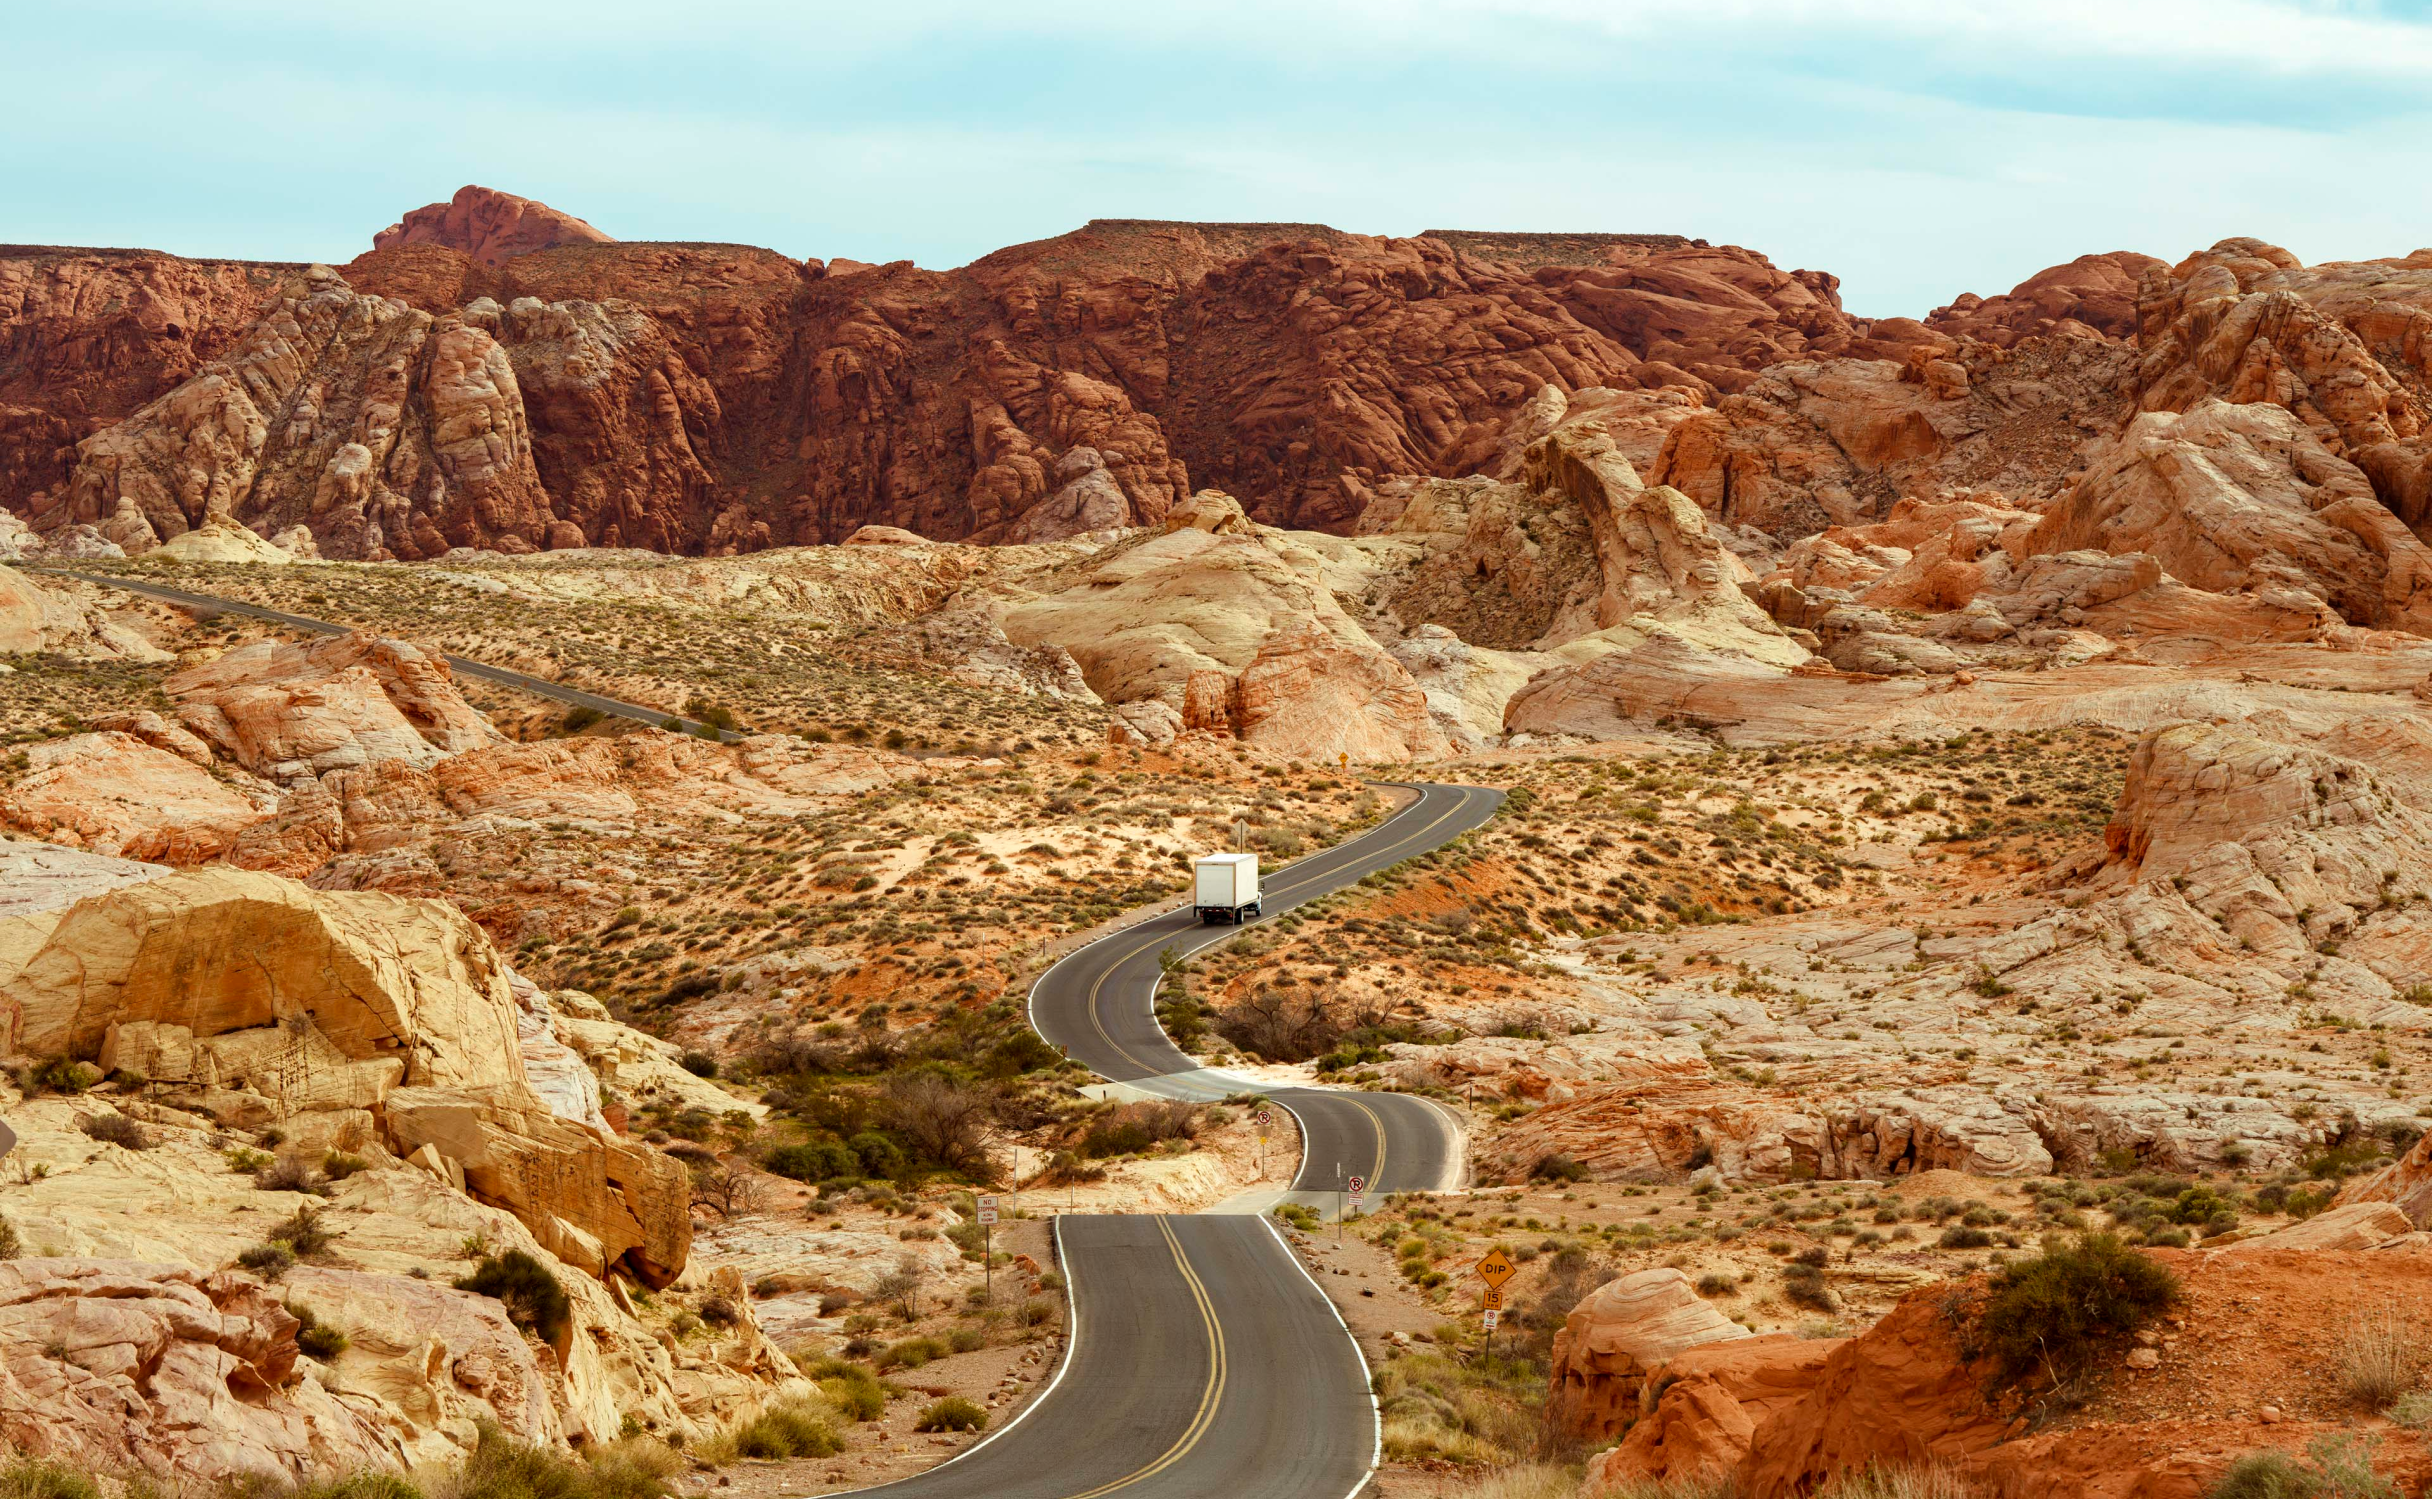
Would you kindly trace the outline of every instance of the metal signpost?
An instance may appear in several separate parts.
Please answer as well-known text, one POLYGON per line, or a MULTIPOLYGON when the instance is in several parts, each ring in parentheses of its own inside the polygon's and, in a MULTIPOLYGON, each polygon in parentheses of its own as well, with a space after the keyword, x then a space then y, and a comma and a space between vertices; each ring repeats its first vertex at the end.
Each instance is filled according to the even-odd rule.
POLYGON ((1493 1356, 1493 1335, 1504 1305, 1503 1287, 1517 1272, 1517 1265, 1498 1247, 1490 1252, 1475 1267, 1476 1272, 1487 1284, 1483 1304, 1483 1323, 1487 1336, 1487 1353, 1490 1363, 1493 1356))
POLYGON ((984 1230, 984 1248, 983 1252, 984 1280, 989 1298, 993 1300, 993 1262, 992 1237, 993 1225, 998 1221, 998 1198, 993 1195, 982 1195, 977 1198, 977 1217, 984 1230))
POLYGON ((1270 1106, 1262 1102, 1255 1108, 1253 1116, 1257 1129, 1257 1135, 1259 1146, 1259 1163, 1258 1167, 1259 1179, 1263 1181, 1265 1172, 1265 1149, 1273 1113, 1270 1106))

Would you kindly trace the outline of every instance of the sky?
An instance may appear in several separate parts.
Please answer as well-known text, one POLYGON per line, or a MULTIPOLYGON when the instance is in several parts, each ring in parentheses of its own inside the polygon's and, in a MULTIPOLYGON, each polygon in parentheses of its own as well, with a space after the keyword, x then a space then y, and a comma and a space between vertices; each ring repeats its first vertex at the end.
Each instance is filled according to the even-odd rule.
POLYGON ((2432 1, 2170 0, 1291 0, 825 4, 759 0, 207 0, 17 0, 0 51, 0 242, 145 246, 189 255, 344 262, 405 211, 475 182, 546 201, 619 238, 710 240, 944 268, 1099 217, 1323 222, 1367 234, 1456 229, 1671 232, 1754 248, 1784 267, 1833 271, 1853 313, 1919 316, 1966 290, 1988 295, 2078 254, 2128 248, 2174 260, 2230 235, 2257 235, 2312 261, 2401 255, 2432 243, 2432 1))

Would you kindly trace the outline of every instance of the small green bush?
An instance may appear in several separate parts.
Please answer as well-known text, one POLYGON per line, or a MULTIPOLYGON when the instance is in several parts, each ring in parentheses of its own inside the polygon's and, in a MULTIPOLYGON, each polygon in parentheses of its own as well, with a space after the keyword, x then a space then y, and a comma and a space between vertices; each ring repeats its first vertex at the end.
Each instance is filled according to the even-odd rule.
POLYGON ((962 1327, 954 1330, 950 1336, 950 1346, 955 1353, 966 1353, 976 1351, 985 1345, 985 1332, 979 1327, 962 1327))
POLYGON ((823 1395, 841 1412, 856 1421, 876 1420, 883 1416, 888 1396, 888 1387, 867 1369, 840 1359, 827 1359, 814 1366, 809 1374, 819 1385, 823 1395))
POLYGON ((795 1180, 814 1183, 861 1176, 863 1171, 861 1159, 842 1141, 830 1138, 780 1146, 769 1151, 762 1160, 763 1168, 773 1174, 795 1180))
POLYGON ((325 1152, 320 1168, 330 1181, 339 1181, 372 1168, 372 1163, 363 1157, 335 1149, 325 1152))
MULTIPOLYGON (((618 1443, 584 1459, 524 1444, 494 1427, 485 1427, 471 1458, 449 1487, 450 1499, 663 1499, 679 1461, 672 1452, 650 1443, 618 1443)), ((387 1496, 364 1496, 368 1499, 391 1499, 387 1496)))
POLYGON ((2208 1493, 2207 1499, 2400 1499, 2399 1487, 2374 1473, 2371 1461, 2378 1439, 2325 1434, 2309 1444, 2306 1462, 2277 1451, 2254 1452, 2238 1460, 2208 1493))
POLYGON ((761 1414, 734 1432, 735 1448, 740 1457, 775 1459, 829 1457, 841 1451, 844 1445, 829 1422, 801 1407, 782 1406, 761 1414))
POLYGON ((872 1361, 880 1371, 898 1367, 917 1368, 946 1355, 948 1348, 935 1339, 923 1335, 900 1340, 881 1349, 872 1361))
POLYGON ((19 1458, 0 1468, 0 1499, 101 1499, 100 1491, 93 1479, 56 1462, 19 1458))
POLYGON ((708 1079, 715 1078, 719 1072, 719 1061, 713 1056, 700 1050, 688 1050, 681 1055, 680 1064, 686 1071, 698 1077, 708 1079))
POLYGON ((282 1243, 269 1242, 249 1247, 238 1255, 238 1264, 267 1280, 276 1280, 285 1274, 295 1264, 295 1255, 289 1247, 282 1243))
POLYGON ((2084 1367, 2101 1345, 2129 1337, 2179 1303, 2184 1295, 2178 1277, 2158 1262, 2125 1246, 2115 1235, 2087 1233, 2077 1241, 2005 1267, 1993 1278, 1991 1293, 1978 1312, 1973 1332, 1973 1347, 1996 1358, 2002 1376, 2015 1379, 2041 1369, 2060 1380, 2084 1367))
POLYGON ((288 1302, 285 1308, 300 1324, 295 1336, 299 1349, 307 1355, 325 1363, 332 1362, 349 1347, 349 1340, 342 1331, 321 1321, 310 1307, 297 1302, 288 1302))
POLYGON ((985 1412, 977 1403, 963 1397, 951 1396, 933 1402, 922 1411, 914 1426, 917 1432, 974 1431, 984 1428, 986 1421, 985 1412))
POLYGON ((454 1282, 455 1288, 501 1300, 510 1319, 554 1346, 565 1336, 570 1315, 570 1302, 563 1288, 543 1265, 521 1250, 508 1250, 502 1255, 482 1257, 473 1273, 454 1282))
POLYGON ((270 1240, 286 1244, 298 1259, 309 1259, 325 1250, 335 1239, 336 1235, 322 1225, 319 1210, 310 1203, 299 1207, 294 1215, 272 1226, 266 1233, 270 1240))

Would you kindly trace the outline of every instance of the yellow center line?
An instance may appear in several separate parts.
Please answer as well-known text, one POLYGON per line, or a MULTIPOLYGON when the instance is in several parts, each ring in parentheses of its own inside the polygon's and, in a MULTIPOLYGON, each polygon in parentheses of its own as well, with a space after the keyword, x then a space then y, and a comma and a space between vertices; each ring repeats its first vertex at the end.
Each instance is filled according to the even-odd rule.
POLYGON ((1199 1406, 1188 1428, 1161 1456, 1129 1475, 1070 1497, 1074 1499, 1095 1499, 1153 1477, 1186 1456, 1207 1431, 1220 1404, 1228 1372, 1228 1356, 1223 1332, 1209 1293, 1188 1260, 1166 1217, 1156 1219, 1203 1319, 1209 1340, 1210 1368, 1199 1406))
MULTIPOLYGON (((1150 1067, 1114 1040, 1104 1024, 1100 1003, 1103 984, 1123 965, 1150 948, 1172 940, 1169 935, 1157 935, 1131 948, 1101 970, 1091 986, 1087 998, 1087 1009, 1094 1028, 1106 1045, 1125 1061, 1153 1076, 1165 1075, 1150 1067)), ((1466 807, 1468 797, 1457 793, 1452 806, 1417 831, 1387 846, 1386 852, 1390 853, 1426 836, 1444 821, 1466 807)), ((1278 883, 1273 893, 1284 894, 1329 876, 1322 874, 1300 880, 1278 883)))
POLYGON ((1350 1103, 1369 1119, 1376 1136, 1376 1155, 1368 1181, 1370 1188, 1382 1194, 1384 1190, 1382 1183, 1387 1152, 1387 1135, 1380 1116, 1367 1105, 1356 1098, 1348 1098, 1350 1103))

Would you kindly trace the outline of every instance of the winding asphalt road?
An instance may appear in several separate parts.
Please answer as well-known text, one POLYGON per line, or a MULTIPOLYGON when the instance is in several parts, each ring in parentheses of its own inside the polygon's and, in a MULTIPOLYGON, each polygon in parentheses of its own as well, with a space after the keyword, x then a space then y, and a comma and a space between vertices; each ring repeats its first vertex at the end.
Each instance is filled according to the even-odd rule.
MULTIPOLYGON (((550 700, 664 727, 672 718, 683 731, 709 737, 709 726, 655 709, 595 694, 539 677, 448 653, 445 658, 455 672, 476 679, 529 692, 550 700)), ((178 589, 145 581, 52 567, 36 567, 22 570, 61 576, 158 599, 201 614, 232 613, 279 623, 304 632, 340 636, 356 628, 235 600, 178 589)), ((731 742, 742 735, 727 730, 715 736, 731 742)))
MULTIPOLYGON (((1004 1426, 939 1468, 868 1492, 894 1499, 1131 1499, 1348 1499, 1365 1488, 1379 1458, 1379 1425, 1364 1360, 1337 1312, 1263 1211, 1204 1214, 1058 1217, 1054 1233, 1073 1302, 1063 1361, 1047 1389, 1004 1426)), ((1186 957, 1237 935, 1242 927, 1202 927, 1188 907, 1112 934, 1062 959, 1032 987, 1029 1015, 1036 1030, 1112 1082, 1153 1095, 1201 1101, 1256 1090, 1294 1113, 1305 1147, 1290 1196, 1329 1208, 1349 1175, 1364 1176, 1376 1193, 1456 1187, 1462 1170, 1461 1128, 1449 1113, 1411 1096, 1310 1088, 1275 1089, 1197 1065, 1170 1043, 1153 1014, 1162 951, 1186 957)), ((1421 784, 1416 800, 1367 834, 1274 872, 1263 888, 1264 921, 1458 837, 1492 817, 1503 793, 1483 788, 1421 784)), ((345 626, 158 584, 50 569, 200 611, 232 611, 317 633, 344 634, 345 626)), ((453 670, 572 705, 657 724, 666 714, 451 655, 453 670)))
MULTIPOLYGON (((1365 1488, 1378 1460, 1379 1425, 1363 1359, 1336 1311, 1263 1211, 1185 1216, 1059 1217, 1056 1246, 1075 1301, 1065 1360, 1050 1386, 1006 1427, 939 1469, 867 1492, 897 1499, 1132 1499, 1346 1499, 1365 1488)), ((1330 1206, 1345 1175, 1363 1175, 1381 1192, 1450 1188, 1461 1175, 1461 1130, 1449 1114, 1414 1096, 1309 1088, 1273 1089, 1195 1064, 1168 1040, 1153 1015, 1161 952, 1187 956, 1238 934, 1238 927, 1202 927, 1188 906, 1105 937, 1061 960, 1034 984, 1029 1002, 1033 1028, 1108 1079, 1154 1095, 1199 1100, 1256 1090, 1295 1113, 1306 1143, 1294 1193, 1330 1206)), ((1367 834, 1275 872, 1262 891, 1265 920, 1458 837, 1494 815, 1500 791, 1425 784, 1410 805, 1367 834)))

